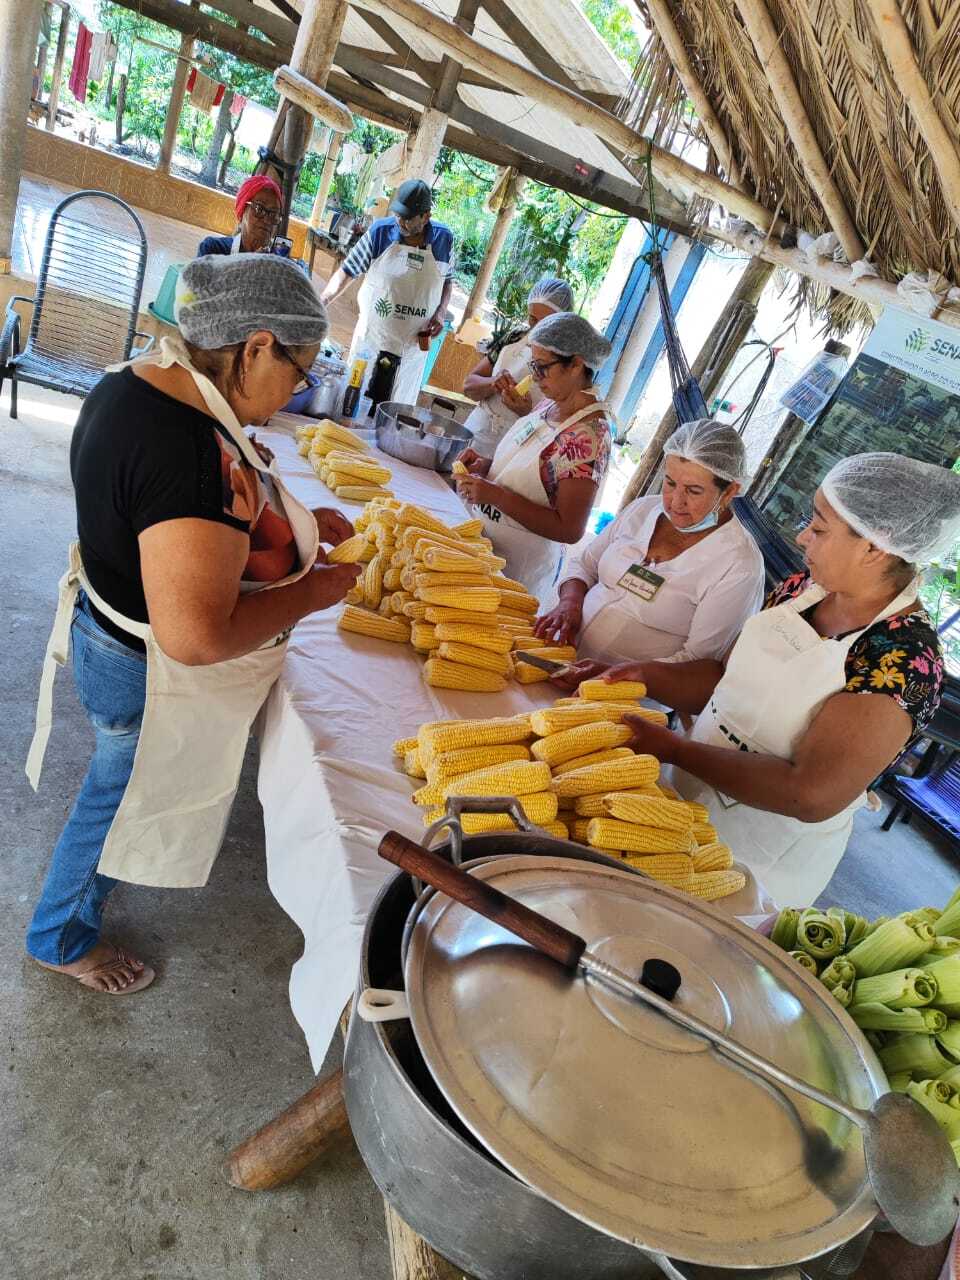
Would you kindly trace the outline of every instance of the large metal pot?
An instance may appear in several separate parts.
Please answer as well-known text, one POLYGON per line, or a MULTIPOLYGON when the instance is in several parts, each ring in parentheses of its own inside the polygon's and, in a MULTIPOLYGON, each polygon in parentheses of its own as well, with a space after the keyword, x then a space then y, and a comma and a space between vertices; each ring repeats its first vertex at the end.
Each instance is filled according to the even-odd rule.
MULTIPOLYGON (((583 1280, 650 1280, 665 1274, 673 1280, 719 1280, 752 1273, 756 1280, 820 1280, 851 1274, 870 1235, 802 1266, 750 1273, 674 1262, 662 1255, 648 1253, 582 1223, 507 1171, 463 1126, 443 1098, 423 1060, 409 1021, 371 1022, 352 1017, 344 1061, 344 1091, 355 1139, 375 1182, 406 1222, 443 1255, 479 1280, 583 1280)), ((416 900, 410 878, 398 873, 384 886, 370 914, 364 936, 358 994, 370 987, 396 990, 402 986, 404 935, 412 914, 416 917, 430 894, 416 900)), ((464 852, 471 864, 500 855, 530 855, 608 863, 581 846, 554 840, 534 831, 466 837, 464 852)))
POLYGON ((456 458, 472 438, 472 431, 454 420, 455 403, 437 397, 430 408, 387 401, 378 406, 375 418, 378 447, 383 451, 411 465, 434 470, 442 474, 449 474, 456 458))

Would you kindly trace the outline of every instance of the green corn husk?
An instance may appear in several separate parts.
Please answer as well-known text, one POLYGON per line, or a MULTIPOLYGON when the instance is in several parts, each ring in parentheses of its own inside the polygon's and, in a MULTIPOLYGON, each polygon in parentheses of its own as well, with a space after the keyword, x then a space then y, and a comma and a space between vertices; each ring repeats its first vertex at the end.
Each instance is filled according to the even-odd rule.
POLYGON ((934 932, 937 936, 957 936, 960 932, 960 897, 955 893, 936 922, 933 926, 934 932))
POLYGON ((936 1091, 927 1087, 936 1081, 926 1080, 922 1082, 911 1082, 906 1089, 906 1094, 929 1112, 951 1140, 960 1139, 960 1113, 952 1107, 941 1102, 936 1095, 936 1091))
POLYGON ((939 1007, 952 1015, 960 1015, 960 952, 941 959, 927 970, 934 978, 939 987, 934 1002, 939 1007))
POLYGON ((869 925, 865 917, 849 912, 845 912, 845 930, 846 936, 845 945, 847 949, 851 948, 861 941, 866 935, 869 925))
POLYGON ((869 936, 873 933, 891 918, 887 916, 880 916, 868 924, 865 936, 869 936))
POLYGON ((818 974, 818 966, 817 962, 811 955, 804 951, 800 950, 793 950, 788 953, 797 963, 815 976, 818 974))
POLYGON ((832 987, 828 988, 831 994, 845 1009, 851 1005, 853 996, 853 988, 852 984, 846 983, 837 983, 832 987))
POLYGON ((841 955, 834 958, 821 972, 819 976, 822 983, 831 989, 840 984, 851 986, 857 979, 856 969, 846 957, 841 955))
POLYGON ((915 963, 917 967, 927 967, 960 952, 960 939, 943 936, 934 938, 931 949, 915 963))
POLYGON ((935 1034, 946 1029, 947 1022, 941 1011, 927 1008, 918 1008, 894 1009, 879 1003, 853 1004, 850 1010, 851 1015, 856 1023, 864 1030, 908 1033, 935 1034))
POLYGON ((793 908, 785 908, 780 911, 770 936, 773 943, 786 951, 793 951, 796 946, 797 927, 800 916, 800 910, 793 908))
POLYGON ((894 1009, 917 1008, 933 1003, 938 994, 938 985, 930 970, 909 968, 861 979, 855 983, 853 990, 854 1004, 879 1003, 894 1009))
POLYGON ((932 1035, 908 1034, 898 1035, 879 1051, 879 1056, 887 1075, 909 1070, 914 1077, 920 1079, 937 1078, 952 1066, 953 1062, 942 1053, 938 1045, 938 1040, 932 1035))
POLYGON ((891 1091, 902 1093, 906 1093, 907 1088, 911 1081, 911 1073, 907 1071, 903 1072, 898 1072, 888 1077, 888 1082, 891 1091))
POLYGON ((938 1078, 942 1082, 952 1087, 954 1091, 960 1093, 960 1065, 954 1065, 948 1070, 942 1073, 938 1078))
POLYGON ((937 1034, 938 1043, 943 1052, 949 1056, 954 1062, 960 1063, 960 1020, 952 1019, 948 1021, 947 1027, 944 1031, 937 1034))
POLYGON ((854 965, 860 978, 866 978, 912 966, 920 956, 929 951, 934 929, 926 922, 909 923, 899 918, 894 918, 883 923, 846 954, 854 965))
POLYGON ((839 918, 813 908, 809 908, 801 912, 797 932, 797 947, 807 952, 819 961, 831 959, 842 951, 845 939, 845 927, 841 912, 839 918))
POLYGON ((917 921, 928 923, 931 925, 935 925, 942 913, 939 909, 928 906, 908 912, 901 913, 900 918, 904 919, 909 923, 913 923, 917 921))

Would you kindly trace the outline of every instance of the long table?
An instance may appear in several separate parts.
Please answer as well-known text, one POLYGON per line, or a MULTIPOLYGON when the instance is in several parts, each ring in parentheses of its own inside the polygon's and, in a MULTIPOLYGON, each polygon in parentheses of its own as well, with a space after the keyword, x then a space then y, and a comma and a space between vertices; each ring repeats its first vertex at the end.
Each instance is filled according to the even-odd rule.
MULTIPOLYGON (((337 630, 339 607, 307 617, 293 632, 283 670, 260 716, 259 793, 264 812, 268 880, 272 893, 304 934, 304 953, 293 968, 289 990, 292 1009, 304 1033, 315 1071, 320 1068, 343 1008, 355 985, 364 923, 375 896, 394 869, 375 852, 384 830, 391 827, 416 840, 424 834, 420 811, 409 801, 416 784, 402 772, 390 749, 394 739, 414 735, 422 722, 446 718, 514 715, 554 700, 552 685, 510 686, 501 694, 482 694, 434 689, 422 680, 423 659, 410 647, 337 630)), ((256 436, 274 452, 283 481, 310 507, 335 506, 354 519, 363 506, 336 498, 297 451, 293 430, 304 419, 282 414, 256 436)), ((468 518, 461 500, 439 475, 373 451, 394 475, 390 486, 398 498, 419 504, 451 524, 468 518)))

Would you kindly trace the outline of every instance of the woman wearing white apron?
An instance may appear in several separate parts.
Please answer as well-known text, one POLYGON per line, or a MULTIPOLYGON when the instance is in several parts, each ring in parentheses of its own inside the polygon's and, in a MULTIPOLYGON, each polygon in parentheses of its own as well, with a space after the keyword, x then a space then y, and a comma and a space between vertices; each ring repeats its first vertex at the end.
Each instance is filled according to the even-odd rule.
POLYGON ((353 529, 338 511, 305 509, 274 475, 240 425, 266 421, 301 382, 327 331, 326 313, 313 287, 297 267, 276 256, 198 258, 182 273, 177 308, 181 337, 164 339, 159 352, 104 376, 81 408, 70 451, 80 535, 61 586, 59 612, 48 647, 27 774, 36 788, 51 721, 54 666, 65 662, 71 640, 78 695, 97 733, 94 758, 57 847, 28 932, 27 950, 36 960, 97 990, 119 995, 141 989, 153 978, 153 970, 99 938, 102 907, 117 879, 172 888, 203 885, 222 840, 252 723, 280 670, 289 630, 301 617, 340 601, 355 581, 357 566, 327 566, 318 544, 341 542, 353 529))
POLYGON ((662 495, 639 497, 598 534, 565 569, 556 606, 536 621, 535 631, 542 638, 576 646, 581 660, 574 664, 568 682, 570 688, 613 663, 646 659, 675 662, 724 657, 748 617, 762 607, 765 569, 758 545, 736 518, 729 505, 742 486, 746 462, 744 444, 734 427, 705 419, 682 425, 667 442, 662 495))
POLYGON ((432 194, 429 186, 421 180, 410 180, 399 185, 388 207, 396 216, 375 221, 332 276, 321 297, 327 306, 361 274, 364 278, 358 294, 359 315, 347 361, 351 361, 365 348, 373 359, 383 350, 401 358, 390 400, 415 405, 423 379, 430 339, 440 333, 452 289, 453 239, 449 227, 431 220, 432 194))
POLYGON ((816 495, 811 522, 799 537, 810 575, 787 581, 765 611, 748 620, 726 661, 626 664, 609 669, 604 679, 643 679, 652 698, 681 711, 699 714, 689 738, 635 719, 636 746, 675 768, 673 781, 684 796, 707 804, 716 829, 779 905, 808 906, 822 893, 845 851, 856 810, 865 802, 865 790, 932 718, 940 701, 944 666, 936 632, 917 600, 917 566, 951 550, 960 538, 960 475, 895 454, 875 453, 846 458, 828 473, 816 495))
POLYGON ((531 412, 544 397, 539 387, 525 395, 518 395, 515 388, 528 374, 531 355, 528 339, 530 330, 541 320, 554 313, 571 311, 574 303, 572 289, 561 279, 543 277, 531 290, 527 298, 528 327, 513 333, 499 350, 489 352, 465 379, 463 392, 478 403, 463 424, 472 432, 471 448, 479 455, 492 457, 502 437, 516 422, 518 418, 531 412))
POLYGON ((564 546, 581 540, 593 505, 606 473, 612 440, 608 405, 598 400, 592 384, 596 372, 610 353, 610 343, 579 315, 560 312, 539 322, 528 336, 532 357, 529 366, 545 398, 536 410, 522 418, 504 435, 491 459, 468 447, 460 456, 470 474, 456 477, 458 491, 484 521, 484 534, 492 540, 496 553, 507 558, 506 572, 539 598, 546 594, 557 579, 564 546))

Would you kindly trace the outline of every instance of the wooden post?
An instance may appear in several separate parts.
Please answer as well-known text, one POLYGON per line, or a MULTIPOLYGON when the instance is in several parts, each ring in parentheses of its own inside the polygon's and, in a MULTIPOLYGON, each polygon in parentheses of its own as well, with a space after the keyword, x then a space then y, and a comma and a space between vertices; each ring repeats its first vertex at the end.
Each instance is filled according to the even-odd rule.
MULTIPOLYGON (((408 145, 405 165, 401 181, 418 178, 431 183, 449 120, 449 113, 455 98, 462 68, 460 63, 446 54, 441 61, 440 83, 423 110, 420 122, 408 145)), ((468 34, 472 33, 480 0, 460 0, 454 21, 459 28, 468 34)))
POLYGON ((157 171, 161 173, 169 173, 176 142, 176 136, 185 97, 186 85, 191 61, 195 54, 196 45, 193 38, 185 34, 181 35, 180 46, 165 122, 164 133, 156 166, 157 171))
MULTIPOLYGON (((698 381, 709 407, 710 398, 746 337, 755 318, 759 298, 773 271, 772 265, 759 260, 752 260, 748 266, 691 366, 691 371, 698 381)), ((665 442, 678 426, 677 414, 671 404, 644 450, 637 468, 628 485, 621 504, 621 511, 642 493, 660 465, 665 442)))
POLYGON ((507 238, 526 179, 512 168, 498 213, 463 314, 464 323, 477 311, 482 308, 497 263, 507 238))
POLYGON ((51 88, 48 102, 45 127, 49 131, 53 131, 55 128, 66 46, 71 15, 71 11, 68 5, 62 4, 60 8, 60 21, 51 84, 51 88))
POLYGON ((409 1227, 386 1200, 383 1200, 393 1280, 471 1280, 461 1269, 455 1267, 436 1252, 409 1227))
POLYGON ((760 507, 766 501, 797 449, 811 429, 810 425, 788 410, 747 491, 747 495, 760 507))
POLYGON ((342 146, 344 135, 330 129, 320 182, 316 194, 310 217, 309 224, 315 230, 321 227, 324 213, 335 173, 337 163, 342 146))
POLYGON ((0 7, 0 161, 3 180, 0 184, 0 275, 10 274, 16 212, 27 129, 26 124, 31 103, 32 83, 35 66, 41 7, 35 0, 6 0, 0 7))

